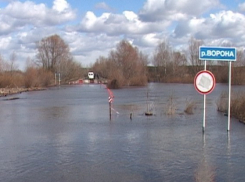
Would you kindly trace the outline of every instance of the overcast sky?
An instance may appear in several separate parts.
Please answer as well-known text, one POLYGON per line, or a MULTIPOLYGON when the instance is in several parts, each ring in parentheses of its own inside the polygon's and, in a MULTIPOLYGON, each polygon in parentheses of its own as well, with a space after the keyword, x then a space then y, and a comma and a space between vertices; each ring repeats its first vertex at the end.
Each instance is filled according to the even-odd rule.
POLYGON ((17 56, 16 62, 20 69, 24 69, 27 58, 35 58, 36 52, 35 42, 54 34, 58 34, 68 44, 73 55, 76 61, 81 62, 83 66, 88 66, 94 63, 100 55, 107 56, 109 51, 115 47, 117 43, 124 39, 129 40, 132 44, 151 56, 159 42, 167 39, 173 48, 178 49, 185 49, 187 44, 191 36, 204 41, 206 45, 211 45, 218 46, 229 41, 234 46, 241 47, 245 47, 245 4, 244 0, 141 0, 106 0, 102 1, 96 0, 33 0, 27 1, 21 0, 17 1, 13 0, 0 0, 0 52, 5 60, 9 59, 11 53, 15 52, 17 56))

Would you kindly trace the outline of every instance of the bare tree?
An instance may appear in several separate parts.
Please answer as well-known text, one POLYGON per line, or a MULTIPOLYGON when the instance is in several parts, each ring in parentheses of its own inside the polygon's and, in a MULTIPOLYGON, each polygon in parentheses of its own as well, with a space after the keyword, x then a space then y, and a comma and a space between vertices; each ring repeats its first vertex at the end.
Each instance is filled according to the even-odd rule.
POLYGON ((11 74, 12 77, 13 75, 14 70, 18 69, 17 68, 17 65, 15 64, 16 60, 16 56, 15 52, 11 52, 13 53, 10 55, 9 70, 11 74))
POLYGON ((99 57, 93 67, 93 70, 101 76, 110 80, 114 83, 116 83, 116 88, 123 86, 128 85, 126 86, 133 85, 145 85, 147 82, 147 72, 146 68, 148 60, 148 57, 141 52, 135 47, 131 45, 128 41, 124 40, 122 40, 117 46, 115 50, 112 50, 109 54, 108 58, 103 57, 99 57))
POLYGON ((1 54, 0 55, 0 73, 4 71, 4 60, 1 54))
POLYGON ((75 80, 79 78, 82 78, 84 73, 83 73, 81 64, 77 62, 72 59, 68 59, 70 60, 62 60, 60 64, 60 68, 59 68, 61 72, 61 77, 66 83, 66 81, 75 80))
POLYGON ((163 41, 156 47, 153 59, 153 63, 156 68, 156 73, 159 80, 157 81, 161 81, 162 78, 165 78, 165 80, 168 74, 169 76, 169 73, 172 73, 173 64, 172 63, 173 56, 173 52, 168 42, 167 41, 163 41))
POLYGON ((244 50, 240 49, 238 49, 237 52, 236 61, 234 62, 234 66, 238 67, 245 66, 245 54, 244 50))
POLYGON ((82 66, 73 60, 69 47, 60 36, 56 35, 52 35, 52 36, 44 38, 41 41, 37 42, 37 47, 38 51, 37 58, 37 63, 42 66, 44 70, 49 71, 53 73, 60 73, 62 82, 66 82, 66 81, 78 79, 82 77, 82 66))
POLYGON ((185 67, 187 64, 187 60, 185 54, 182 53, 178 51, 174 51, 176 52, 173 52, 173 60, 172 58, 173 64, 173 75, 183 77, 183 74, 184 76, 186 69, 185 71, 185 67))
POLYGON ((188 52, 188 56, 190 63, 190 64, 192 67, 191 71, 193 72, 191 73, 195 75, 199 70, 201 65, 203 65, 203 61, 199 60, 199 48, 202 44, 203 46, 203 42, 202 40, 198 40, 192 37, 191 37, 189 41, 188 52))
POLYGON ((102 56, 100 56, 96 61, 93 66, 92 70, 101 77, 107 79, 108 79, 109 75, 109 70, 112 70, 107 68, 111 67, 111 62, 109 62, 107 58, 102 56))
POLYGON ((146 75, 145 66, 147 63, 147 57, 142 54, 144 53, 139 52, 137 48, 132 46, 128 41, 124 40, 117 45, 117 46, 116 50, 111 52, 109 58, 111 60, 115 62, 116 64, 117 69, 121 70, 122 74, 123 74, 124 80, 126 85, 142 85, 146 84, 147 78, 146 80, 146 75))
POLYGON ((137 62, 136 62, 138 58, 138 50, 133 47, 129 42, 125 41, 121 41, 117 46, 117 48, 115 52, 115 60, 120 68, 122 69, 125 79, 129 80, 134 74, 134 70, 137 62))
POLYGON ((59 68, 61 61, 65 61, 70 59, 71 55, 70 54, 69 47, 60 36, 56 35, 52 35, 52 36, 44 38, 36 44, 37 46, 38 52, 37 57, 38 61, 42 66, 45 70, 49 70, 53 72, 58 72, 60 71, 59 68))
POLYGON ((244 74, 245 59, 245 55, 244 50, 240 49, 237 50, 237 55, 236 60, 232 65, 232 83, 237 84, 241 84, 245 83, 245 78, 244 80, 245 72, 244 74))

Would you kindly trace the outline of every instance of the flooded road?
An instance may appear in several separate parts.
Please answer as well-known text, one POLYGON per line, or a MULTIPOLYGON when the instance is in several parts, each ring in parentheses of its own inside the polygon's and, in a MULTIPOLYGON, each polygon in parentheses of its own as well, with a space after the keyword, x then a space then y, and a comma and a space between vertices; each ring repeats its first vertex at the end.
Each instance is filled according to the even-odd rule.
MULTIPOLYGON (((227 85, 217 84, 215 90, 207 96, 206 131, 202 134, 203 96, 196 92, 192 84, 162 84, 152 83, 145 87, 126 88, 113 91, 115 97, 112 106, 112 119, 109 118, 108 92, 102 85, 90 85, 64 86, 43 91, 24 93, 20 94, 18 100, 6 101, 0 97, 1 110, 0 129, 0 181, 11 182, 76 181, 103 181, 107 182, 114 181, 197 181, 244 181, 245 177, 244 168, 245 147, 244 143, 245 135, 245 126, 232 117, 231 122, 231 131, 227 134, 227 117, 217 111, 216 103, 221 93, 229 90, 227 85), (193 115, 188 115, 184 113, 187 101, 193 101, 197 104, 193 115), (154 114, 151 118, 143 115, 149 104, 154 114), (166 111, 170 104, 175 108, 175 115, 167 115, 166 111), (129 118, 131 112, 133 119, 129 118)), ((233 86, 233 90, 244 90, 244 86, 233 86)))

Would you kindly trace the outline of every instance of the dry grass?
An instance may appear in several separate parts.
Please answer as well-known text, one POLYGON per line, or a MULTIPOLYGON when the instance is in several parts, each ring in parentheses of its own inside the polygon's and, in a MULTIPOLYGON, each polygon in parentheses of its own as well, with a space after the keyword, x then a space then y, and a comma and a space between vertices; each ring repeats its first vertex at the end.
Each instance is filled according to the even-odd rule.
MULTIPOLYGON (((232 116, 240 120, 241 121, 245 122, 245 93, 233 93, 231 96, 231 116, 232 116)), ((228 112, 228 94, 224 92, 222 92, 217 102, 217 107, 218 111, 226 113, 228 112)))
POLYGON ((49 71, 46 71, 42 69, 38 69, 30 67, 31 68, 28 68, 24 74, 24 85, 26 88, 37 87, 46 87, 52 84, 52 82, 54 82, 53 74, 49 71))
POLYGON ((228 111, 228 93, 226 92, 222 92, 219 98, 216 103, 217 107, 217 109, 218 111, 227 113, 228 111))
POLYGON ((174 95, 173 93, 169 96, 167 104, 165 108, 165 114, 172 116, 176 114, 177 104, 176 106, 174 95))
POLYGON ((4 71, 0 72, 0 94, 1 96, 10 94, 14 94, 23 92, 38 88, 46 87, 50 85, 54 82, 53 75, 51 72, 44 71, 43 69, 34 68, 30 68, 25 71, 27 72, 15 71, 11 71, 13 72, 8 71, 4 71))
POLYGON ((194 114, 194 110, 196 107, 196 103, 194 101, 188 100, 186 102, 186 106, 184 111, 185 113, 190 115, 193 114, 194 114))

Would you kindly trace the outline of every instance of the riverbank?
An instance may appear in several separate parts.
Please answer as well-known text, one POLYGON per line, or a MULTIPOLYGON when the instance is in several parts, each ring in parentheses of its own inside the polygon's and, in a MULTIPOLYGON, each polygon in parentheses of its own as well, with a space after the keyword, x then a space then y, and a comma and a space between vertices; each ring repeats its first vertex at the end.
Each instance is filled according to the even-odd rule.
POLYGON ((36 91, 46 90, 46 88, 37 87, 33 87, 31 88, 0 88, 0 97, 6 97, 6 96, 19 94, 23 92, 36 91))

